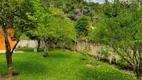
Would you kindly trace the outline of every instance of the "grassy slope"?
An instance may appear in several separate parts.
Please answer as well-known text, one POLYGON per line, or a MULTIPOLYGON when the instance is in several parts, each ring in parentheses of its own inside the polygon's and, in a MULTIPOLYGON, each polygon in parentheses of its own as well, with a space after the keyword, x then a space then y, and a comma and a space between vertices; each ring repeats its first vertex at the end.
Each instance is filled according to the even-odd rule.
MULTIPOLYGON (((100 65, 99 66, 89 67, 86 66, 87 61, 79 60, 82 58, 87 58, 81 54, 75 53, 65 50, 65 51, 57 49, 56 50, 52 50, 50 51, 50 55, 51 57, 44 59, 46 58, 40 58, 43 54, 42 52, 38 53, 33 53, 33 50, 31 49, 22 49, 26 52, 24 53, 18 54, 14 54, 13 57, 13 70, 16 72, 20 73, 20 75, 18 77, 10 79, 13 80, 135 80, 135 79, 134 75, 123 71, 121 71, 107 64, 100 62, 96 62, 100 65)), ((7 68, 4 54, 0 54, 0 74, 3 73, 7 72, 7 68)))

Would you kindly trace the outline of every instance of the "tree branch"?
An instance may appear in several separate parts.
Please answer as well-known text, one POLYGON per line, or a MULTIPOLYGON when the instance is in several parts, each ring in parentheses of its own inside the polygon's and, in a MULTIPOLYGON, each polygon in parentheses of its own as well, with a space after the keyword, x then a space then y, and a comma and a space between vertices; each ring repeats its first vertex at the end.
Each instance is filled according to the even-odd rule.
POLYGON ((10 53, 12 55, 14 51, 20 40, 18 40, 14 46, 10 53))

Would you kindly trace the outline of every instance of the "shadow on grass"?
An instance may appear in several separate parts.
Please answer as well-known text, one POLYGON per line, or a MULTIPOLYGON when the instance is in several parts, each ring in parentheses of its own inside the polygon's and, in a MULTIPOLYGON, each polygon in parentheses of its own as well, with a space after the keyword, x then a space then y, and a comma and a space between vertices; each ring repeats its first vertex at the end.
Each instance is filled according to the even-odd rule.
POLYGON ((70 58, 70 56, 69 55, 57 54, 51 54, 50 56, 53 58, 70 58))
POLYGON ((34 48, 17 48, 18 51, 30 52, 34 52, 34 48))
POLYGON ((45 66, 45 65, 35 61, 25 61, 21 62, 17 61, 19 62, 15 62, 14 67, 14 71, 17 72, 21 74, 44 74, 47 70, 47 66, 45 66))
POLYGON ((70 58, 71 57, 71 54, 65 52, 63 53, 63 52, 59 52, 57 51, 57 52, 50 52, 50 54, 49 54, 52 58, 70 58), (65 54, 66 53, 66 54, 65 54))
POLYGON ((4 64, 5 63, 1 63, 0 66, 0 76, 5 73, 7 72, 7 67, 6 63, 4 64))
POLYGON ((79 72, 82 74, 80 74, 81 80, 135 80, 134 76, 128 74, 122 73, 118 71, 113 70, 111 71, 112 70, 109 71, 108 72, 106 67, 106 71, 101 70, 99 69, 87 68, 79 72))

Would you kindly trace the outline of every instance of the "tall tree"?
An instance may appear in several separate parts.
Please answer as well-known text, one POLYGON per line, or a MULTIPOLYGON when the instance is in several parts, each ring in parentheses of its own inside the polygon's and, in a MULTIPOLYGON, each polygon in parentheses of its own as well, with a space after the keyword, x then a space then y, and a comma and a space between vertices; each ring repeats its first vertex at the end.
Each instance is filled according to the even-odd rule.
POLYGON ((37 26, 35 30, 34 31, 30 31, 32 35, 38 36, 37 37, 45 42, 45 46, 44 51, 45 54, 44 57, 48 57, 48 49, 50 44, 56 40, 62 39, 61 38, 65 40, 65 39, 69 38, 73 40, 76 38, 74 38, 76 34, 75 35, 75 30, 73 24, 73 22, 62 12, 55 8, 46 8, 44 5, 43 7, 41 3, 39 4, 40 1, 39 0, 35 0, 34 2, 33 0, 33 6, 34 6, 36 11, 34 13, 34 17, 37 18, 36 21, 36 26, 37 26), (37 7, 40 9, 35 8, 37 7))
POLYGON ((26 0, 0 0, 0 25, 2 25, 2 31, 3 29, 5 43, 6 51, 5 53, 7 62, 8 70, 8 76, 11 77, 13 73, 12 70, 12 55, 15 48, 19 41, 19 36, 20 38, 21 34, 27 31, 32 28, 33 24, 32 23, 32 17, 29 17, 30 13, 29 15, 28 11, 31 7, 32 6, 28 6, 30 5, 24 1, 26 0), (10 27, 15 27, 15 31, 14 36, 17 40, 16 45, 15 43, 14 48, 11 48, 8 38, 9 34, 7 31, 10 27))
POLYGON ((91 24, 90 20, 88 16, 82 16, 80 17, 79 17, 75 24, 75 26, 77 33, 77 37, 79 38, 83 38, 87 36, 88 36, 88 31, 89 33, 88 29, 89 30, 91 24))
POLYGON ((115 52, 116 53, 127 62, 127 64, 133 68, 134 73, 135 73, 138 80, 142 80, 142 44, 142 24, 141 26, 142 20, 142 7, 139 7, 139 5, 137 3, 131 2, 131 4, 126 3, 122 3, 118 0, 114 0, 116 1, 112 4, 110 3, 105 3, 104 8, 104 14, 103 14, 100 22, 92 34, 93 35, 92 40, 94 40, 94 42, 100 43, 108 46, 112 48, 115 52))

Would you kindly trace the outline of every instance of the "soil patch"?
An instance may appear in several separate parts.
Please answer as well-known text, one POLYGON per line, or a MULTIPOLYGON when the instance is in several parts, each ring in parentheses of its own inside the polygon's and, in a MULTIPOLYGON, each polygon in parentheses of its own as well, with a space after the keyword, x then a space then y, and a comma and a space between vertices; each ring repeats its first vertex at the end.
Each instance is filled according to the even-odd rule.
POLYGON ((86 64, 87 67, 99 66, 99 64, 91 63, 86 64))
POLYGON ((92 64, 87 64, 86 66, 91 67, 95 66, 92 64))

